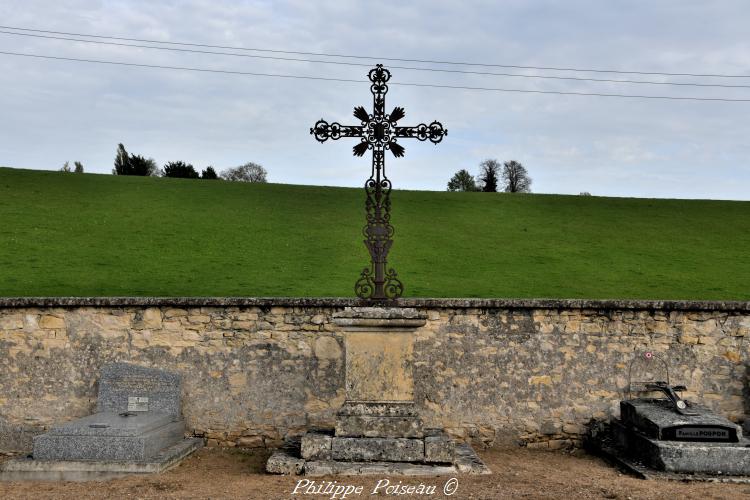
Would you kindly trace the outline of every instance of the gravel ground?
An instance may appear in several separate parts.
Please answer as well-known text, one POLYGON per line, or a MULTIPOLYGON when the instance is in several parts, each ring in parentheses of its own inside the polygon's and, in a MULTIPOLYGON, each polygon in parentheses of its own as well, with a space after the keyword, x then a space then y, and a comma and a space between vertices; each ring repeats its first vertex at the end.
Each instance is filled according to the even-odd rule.
MULTIPOLYGON (((494 473, 488 476, 457 476, 456 490, 452 496, 445 496, 442 492, 450 477, 403 478, 357 477, 316 478, 317 482, 335 481, 339 484, 364 487, 362 493, 348 495, 349 499, 370 498, 379 480, 389 479, 392 485, 435 486, 435 493, 431 495, 384 495, 382 488, 378 498, 439 498, 472 499, 535 498, 612 499, 727 499, 750 498, 750 484, 689 483, 642 480, 620 473, 599 458, 584 455, 574 456, 565 453, 522 449, 485 451, 478 453, 494 473)), ((236 450, 202 449, 174 469, 159 475, 120 478, 106 481, 53 483, 49 482, 0 482, 0 499, 62 499, 123 498, 166 499, 190 498, 201 499, 239 498, 245 499, 314 499, 331 498, 332 495, 292 494, 299 478, 263 474, 263 466, 268 454, 264 452, 236 450)))

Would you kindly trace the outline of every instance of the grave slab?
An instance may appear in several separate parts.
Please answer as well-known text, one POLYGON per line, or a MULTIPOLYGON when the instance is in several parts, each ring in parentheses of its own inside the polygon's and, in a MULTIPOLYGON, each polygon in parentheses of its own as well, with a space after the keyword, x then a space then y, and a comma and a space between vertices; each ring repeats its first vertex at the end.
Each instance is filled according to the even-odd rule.
POLYGON ((4 464, 4 473, 36 473, 51 476, 58 472, 70 472, 100 474, 159 471, 185 456, 202 444, 202 440, 184 439, 185 425, 181 415, 181 378, 179 374, 123 363, 112 363, 102 368, 97 405, 98 413, 53 427, 47 433, 34 437, 33 460, 15 461, 4 464))
POLYGON ((184 437, 185 426, 182 420, 173 421, 174 416, 165 414, 137 414, 125 417, 114 413, 98 413, 55 428, 46 434, 34 438, 34 458, 41 460, 60 460, 143 461, 164 448, 168 447, 184 437))
POLYGON ((185 458, 199 448, 203 447, 203 439, 198 438, 183 439, 169 447, 160 451, 146 460, 140 461, 42 460, 28 458, 12 459, 0 464, 0 481, 99 481, 134 474, 148 474, 164 472, 177 465, 185 458))

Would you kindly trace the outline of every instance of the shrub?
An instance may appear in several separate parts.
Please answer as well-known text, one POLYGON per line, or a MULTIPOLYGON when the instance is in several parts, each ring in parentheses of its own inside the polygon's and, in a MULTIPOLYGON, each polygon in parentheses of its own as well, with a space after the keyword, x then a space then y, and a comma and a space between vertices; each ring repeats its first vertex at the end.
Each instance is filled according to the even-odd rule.
POLYGON ((129 154, 122 143, 119 143, 114 164, 113 175, 124 175, 147 176, 158 175, 158 166, 153 158, 146 159, 142 156, 129 154))
POLYGON ((192 165, 180 161, 170 162, 164 165, 164 177, 181 178, 198 178, 199 176, 192 165))
POLYGON ((212 166, 208 166, 205 170, 202 171, 201 176, 202 179, 209 179, 211 180, 218 179, 218 176, 215 170, 212 166))

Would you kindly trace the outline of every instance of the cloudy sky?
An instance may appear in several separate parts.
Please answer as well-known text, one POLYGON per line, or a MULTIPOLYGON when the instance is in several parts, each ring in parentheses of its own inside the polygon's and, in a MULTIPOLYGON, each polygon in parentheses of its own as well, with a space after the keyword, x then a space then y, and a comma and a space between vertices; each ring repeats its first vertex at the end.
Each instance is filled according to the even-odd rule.
MULTIPOLYGON (((392 67, 392 82, 529 90, 750 100, 750 6, 747 1, 475 1, 247 1, 209 0, 159 1, 54 1, 0 0, 0 31, 14 31, 7 27, 211 45, 362 56, 358 59, 191 47, 196 50, 356 63, 362 66, 159 50, 0 34, 0 51, 94 60, 356 80, 362 83, 337 82, 132 67, 0 55, 0 165, 51 170, 67 161, 82 160, 87 172, 110 173, 117 143, 122 141, 130 152, 154 158, 159 164, 180 159, 201 168, 212 164, 218 170, 251 161, 265 165, 271 182, 359 187, 369 173, 369 160, 351 156, 352 139, 319 145, 308 133, 317 118, 355 124, 351 111, 354 105, 372 106, 366 70, 379 60, 392 67), (541 70, 391 61, 382 58, 411 59, 504 65, 748 76, 744 78, 696 77, 541 70), (731 85, 724 87, 619 83, 438 72, 405 68, 423 68, 545 76, 731 85)), ((406 107, 406 125, 440 120, 450 132, 441 145, 405 140, 406 157, 387 160, 389 176, 398 188, 443 190, 451 174, 463 167, 475 174, 482 159, 520 160, 532 175, 534 192, 649 197, 750 199, 750 102, 641 99, 471 90, 391 85, 386 105, 406 107)))

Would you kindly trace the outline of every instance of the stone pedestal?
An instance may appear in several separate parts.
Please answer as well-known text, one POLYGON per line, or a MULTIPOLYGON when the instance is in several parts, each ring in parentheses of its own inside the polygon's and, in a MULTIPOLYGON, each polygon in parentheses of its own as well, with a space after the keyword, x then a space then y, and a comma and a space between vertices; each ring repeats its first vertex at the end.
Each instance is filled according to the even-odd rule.
POLYGON ((425 429, 414 400, 414 332, 426 324, 426 315, 412 308, 382 308, 360 307, 347 309, 334 315, 334 322, 343 331, 345 342, 345 383, 346 401, 338 413, 334 433, 309 432, 301 438, 300 460, 293 451, 276 452, 269 460, 267 467, 268 472, 313 475, 344 474, 395 474, 416 475, 464 472, 481 474, 490 472, 468 445, 458 445, 439 429, 425 429))

